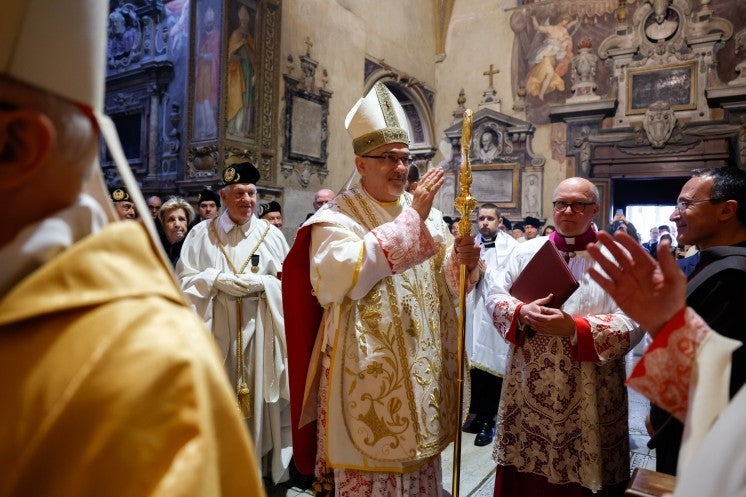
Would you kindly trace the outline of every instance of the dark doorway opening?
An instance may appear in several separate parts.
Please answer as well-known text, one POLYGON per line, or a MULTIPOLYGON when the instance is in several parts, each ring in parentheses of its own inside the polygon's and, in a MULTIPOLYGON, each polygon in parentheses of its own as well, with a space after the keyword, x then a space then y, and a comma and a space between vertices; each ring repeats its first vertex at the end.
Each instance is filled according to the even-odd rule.
POLYGON ((650 236, 650 228, 664 225, 668 226, 671 233, 675 235, 675 228, 669 220, 682 186, 690 177, 686 177, 676 177, 636 179, 612 179, 612 212, 622 212, 626 220, 634 226, 641 242, 649 241, 650 236))
POLYGON ((674 205, 682 187, 690 177, 634 179, 612 179, 612 213, 619 209, 626 210, 627 206, 632 205, 674 205))

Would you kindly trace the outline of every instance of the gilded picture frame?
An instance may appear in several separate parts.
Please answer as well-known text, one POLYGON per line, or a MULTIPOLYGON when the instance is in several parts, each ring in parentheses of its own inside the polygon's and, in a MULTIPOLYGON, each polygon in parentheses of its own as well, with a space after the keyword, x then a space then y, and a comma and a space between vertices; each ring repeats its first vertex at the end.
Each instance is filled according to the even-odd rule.
POLYGON ((674 64, 662 67, 650 68, 628 68, 626 74, 627 88, 626 97, 626 115, 644 114, 649 106, 664 95, 666 100, 674 111, 695 109, 697 105, 697 61, 680 64, 674 64))
POLYGON ((188 102, 189 112, 187 119, 187 160, 185 171, 187 178, 204 180, 220 177, 224 161, 239 151, 257 165, 261 175, 260 183, 275 183, 279 172, 277 153, 279 129, 279 90, 280 4, 272 0, 192 0, 190 10, 195 17, 192 27, 190 48, 193 55, 189 69, 189 81, 186 91, 194 97, 188 102), (218 153, 217 164, 204 171, 189 157, 203 157, 200 151, 216 146, 218 153), (210 22, 220 27, 219 61, 215 60, 215 41, 208 35, 210 22), (219 69, 219 81, 215 85, 214 72, 219 69))

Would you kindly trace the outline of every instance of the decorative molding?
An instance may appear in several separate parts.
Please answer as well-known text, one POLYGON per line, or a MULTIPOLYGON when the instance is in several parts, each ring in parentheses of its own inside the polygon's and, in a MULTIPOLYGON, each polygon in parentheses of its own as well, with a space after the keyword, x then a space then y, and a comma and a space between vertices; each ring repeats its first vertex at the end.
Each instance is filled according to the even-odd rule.
POLYGON ((329 172, 325 165, 323 167, 306 160, 301 161, 284 161, 281 165, 281 170, 284 178, 286 179, 293 175, 297 178, 299 183, 304 190, 310 185, 310 181, 313 175, 317 176, 320 184, 323 184, 329 172))
POLYGON ((293 174, 303 189, 308 188, 312 176, 316 175, 322 185, 329 172, 327 165, 327 148, 329 133, 328 124, 329 104, 332 94, 326 87, 328 83, 328 74, 326 72, 321 86, 317 85, 316 74, 319 64, 311 55, 310 50, 314 43, 306 36, 306 53, 298 57, 301 69, 298 77, 291 75, 295 69, 293 56, 288 54, 286 72, 283 76, 285 83, 285 97, 284 136, 283 157, 280 167, 283 176, 286 180, 293 174))
MULTIPOLYGON (((278 50, 280 42, 280 14, 279 5, 275 2, 269 3, 265 2, 262 11, 264 15, 263 32, 263 56, 261 94, 261 145, 264 153, 274 151, 276 146, 276 100, 275 89, 277 85, 279 76, 279 54, 278 50)), ((274 183, 276 176, 272 175, 266 178, 274 183)))
POLYGON ((435 29, 435 40, 436 62, 440 62, 444 60, 446 56, 445 46, 446 46, 447 37, 453 11, 455 0, 433 0, 434 19, 435 29))
MULTIPOLYGON (((535 131, 535 125, 485 107, 475 112, 472 118, 473 140, 470 149, 475 158, 473 168, 479 171, 484 180, 505 182, 510 175, 510 185, 495 185, 487 186, 485 191, 494 191, 497 198, 481 199, 477 197, 478 201, 496 200, 506 216, 510 218, 524 217, 525 207, 524 202, 525 194, 529 193, 523 179, 530 177, 522 173, 533 172, 539 180, 539 184, 543 188, 543 170, 546 160, 543 156, 536 155, 532 149, 532 142, 535 131), (482 134, 495 132, 495 153, 485 155, 483 150, 480 156, 479 148, 483 146, 482 134), (510 198, 501 196, 500 192, 510 194, 510 198)), ((450 158, 440 165, 454 176, 454 192, 458 191, 458 176, 461 163, 461 141, 462 125, 460 119, 445 130, 445 135, 450 141, 452 148, 450 158)), ((544 198, 541 190, 538 198, 544 198)), ((541 217, 541 205, 537 214, 541 217)))
POLYGON ((201 180, 210 179, 215 179, 219 178, 218 171, 218 164, 219 152, 216 145, 201 147, 190 147, 187 153, 186 173, 187 179, 196 179, 201 180))

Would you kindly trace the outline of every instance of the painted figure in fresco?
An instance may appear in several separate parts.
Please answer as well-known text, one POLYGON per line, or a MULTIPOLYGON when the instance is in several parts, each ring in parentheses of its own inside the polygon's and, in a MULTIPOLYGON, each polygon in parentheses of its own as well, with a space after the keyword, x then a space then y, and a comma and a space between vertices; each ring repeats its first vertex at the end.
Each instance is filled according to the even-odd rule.
POLYGON ((242 4, 238 10, 239 26, 232 32, 228 41, 227 94, 228 133, 233 135, 246 136, 251 131, 255 97, 255 40, 251 30, 251 18, 248 7, 242 4))
POLYGON ((217 134, 216 110, 217 106, 217 83, 219 79, 219 61, 220 33, 215 24, 215 11, 209 6, 204 12, 203 29, 200 35, 196 67, 195 96, 195 139, 202 139, 215 138, 217 134))
POLYGON ((189 18, 189 10, 190 12, 189 0, 173 0, 164 5, 164 10, 167 16, 165 23, 168 28, 169 54, 176 59, 180 56, 183 50, 188 44, 189 18))
POLYGON ((565 84, 563 77, 567 72, 572 58, 573 48, 572 35, 569 30, 578 24, 577 21, 571 21, 569 16, 563 15, 558 23, 553 25, 547 21, 540 25, 535 16, 531 17, 533 26, 538 35, 544 36, 543 41, 529 57, 531 68, 527 74, 526 87, 530 95, 537 97, 543 102, 547 92, 565 90, 565 84))

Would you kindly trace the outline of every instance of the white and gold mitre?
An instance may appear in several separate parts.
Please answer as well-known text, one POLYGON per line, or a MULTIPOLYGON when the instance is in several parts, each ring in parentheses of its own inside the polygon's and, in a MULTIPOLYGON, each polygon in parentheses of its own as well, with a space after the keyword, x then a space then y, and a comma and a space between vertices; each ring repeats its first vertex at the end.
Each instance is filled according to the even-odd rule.
POLYGON ((94 112, 102 110, 104 93, 105 61, 107 45, 106 26, 109 2, 99 0, 71 1, 49 0, 3 0, 2 14, 0 18, 0 74, 90 108, 94 112))
POLYGON ((345 126, 352 138, 355 155, 363 155, 382 145, 392 143, 410 144, 410 135, 407 117, 400 103, 387 87, 379 81, 370 92, 356 103, 348 113, 345 120, 345 126))
MULTIPOLYGON (((124 185, 140 213, 147 213, 148 209, 121 146, 115 124, 104 113, 108 11, 110 2, 102 0, 0 0, 0 74, 78 105, 94 119, 112 157, 124 185)), ((106 208, 110 219, 116 219, 107 199, 109 191, 104 187, 99 167, 84 189, 106 208)), ((144 214, 141 218, 154 240, 158 240, 156 229, 150 216, 144 214)))

